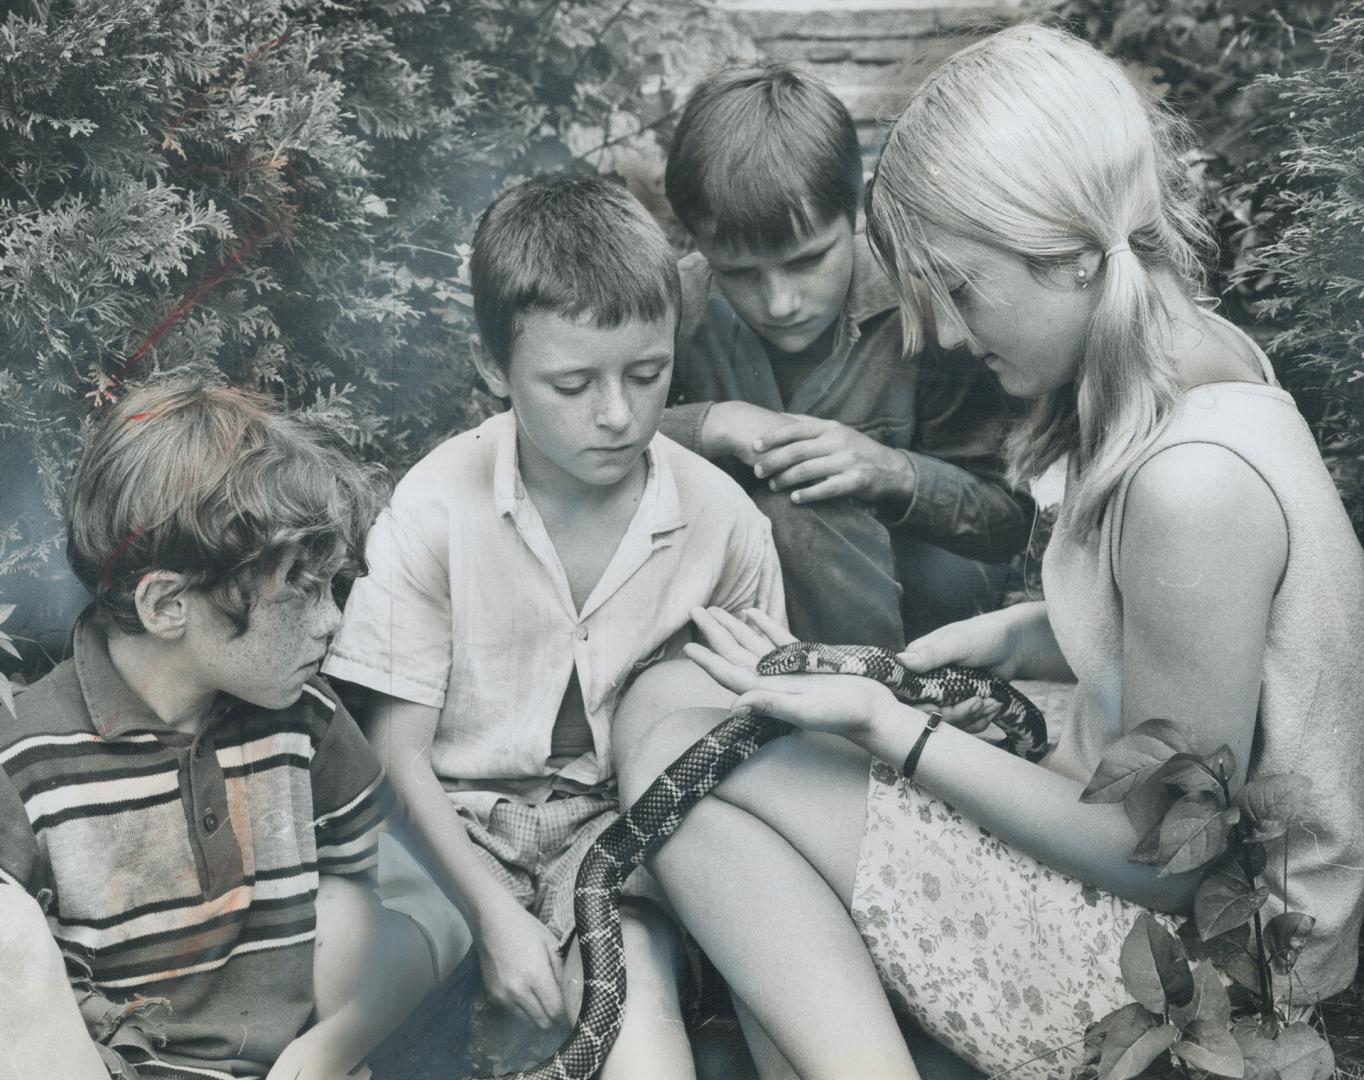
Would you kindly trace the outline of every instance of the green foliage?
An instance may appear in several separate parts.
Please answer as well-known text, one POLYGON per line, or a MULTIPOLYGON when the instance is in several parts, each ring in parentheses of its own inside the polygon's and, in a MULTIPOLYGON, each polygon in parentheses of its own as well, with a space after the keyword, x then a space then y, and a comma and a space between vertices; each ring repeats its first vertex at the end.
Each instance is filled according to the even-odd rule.
POLYGON ((1263 172, 1262 159, 1278 149, 1260 128, 1264 94, 1254 84, 1258 76, 1290 72, 1319 62, 1324 49, 1316 37, 1351 0, 1091 0, 1028 0, 1027 10, 1052 16, 1111 55, 1123 60, 1138 83, 1146 83, 1194 124, 1202 146, 1189 163, 1203 181, 1223 243, 1223 257, 1211 280, 1212 292, 1230 302, 1234 318, 1245 314, 1243 296, 1255 283, 1238 276, 1248 254, 1260 245, 1273 222, 1255 197, 1253 178, 1263 172))
POLYGON ((400 471, 442 437, 475 424, 497 407, 475 380, 470 300, 460 278, 475 217, 495 192, 517 177, 561 167, 627 171, 635 158, 661 155, 658 139, 700 69, 743 44, 708 7, 665 0, 372 0, 27 0, 7 6, 0 28, 0 372, 0 461, 36 485, 38 510, 0 509, 0 576, 44 572, 59 548, 55 519, 86 419, 127 381, 159 368, 201 364, 329 419, 361 453, 400 471))
POLYGON ((1257 189, 1262 205, 1277 227, 1271 240, 1251 252, 1238 277, 1258 282, 1257 316, 1283 328, 1270 343, 1271 353, 1292 370, 1287 382, 1300 399, 1309 398, 1325 454, 1358 532, 1364 537, 1364 3, 1357 0, 1316 43, 1325 55, 1320 63, 1282 76, 1264 76, 1252 86, 1266 98, 1264 137, 1281 147, 1257 189))
POLYGON ((1108 749, 1081 799, 1093 803, 1125 803, 1131 810, 1163 804, 1163 818, 1139 844, 1132 860, 1158 867, 1160 875, 1206 868, 1194 898, 1194 914, 1174 934, 1152 914, 1141 912, 1123 943, 1120 960, 1123 985, 1135 1000, 1098 1020, 1086 1034, 1087 1057, 1081 1073, 1096 1080, 1166 1077, 1247 1077, 1256 1080, 1326 1080, 1334 1072, 1334 1057, 1328 1043, 1310 1026, 1293 1021, 1293 966, 1315 923, 1310 915, 1286 910, 1264 922, 1261 914, 1270 892, 1259 880, 1269 860, 1268 844, 1284 845, 1300 808, 1308 803, 1310 782, 1298 774, 1257 775, 1232 795, 1230 782, 1238 766, 1228 746, 1200 756, 1175 723, 1149 719, 1108 749), (1235 1008, 1223 980, 1232 983, 1243 1006, 1235 1008))

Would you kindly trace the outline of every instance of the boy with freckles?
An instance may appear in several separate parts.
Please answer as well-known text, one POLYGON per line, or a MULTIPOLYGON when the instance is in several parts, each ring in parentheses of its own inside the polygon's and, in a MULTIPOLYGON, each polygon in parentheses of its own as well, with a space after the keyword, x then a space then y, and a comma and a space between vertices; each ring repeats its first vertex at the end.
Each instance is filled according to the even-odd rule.
MULTIPOLYGON (((418 869, 397 848, 380 851, 389 904, 414 915, 453 964, 472 935, 488 997, 546 1029, 573 1018, 581 985, 572 906, 576 870, 588 846, 619 813, 611 751, 614 710, 636 673, 660 659, 681 656, 694 607, 760 608, 780 620, 784 615, 780 571, 768 524, 737 485, 712 465, 657 433, 671 374, 680 298, 675 258, 659 227, 623 188, 598 177, 537 178, 505 191, 486 209, 475 235, 470 269, 485 381, 512 409, 442 444, 407 473, 371 534, 366 556, 372 572, 355 588, 324 670, 370 690, 369 732, 435 861, 418 869), (431 904, 434 881, 450 903, 431 904)), ((626 897, 622 925, 630 985, 621 1034, 601 1074, 606 1078, 692 1078, 695 1072, 680 1018, 671 923, 645 897, 626 897)))
POLYGON ((434 967, 422 937, 408 920, 380 906, 369 882, 380 830, 401 818, 378 758, 317 671, 341 616, 331 594, 334 579, 362 568, 363 537, 380 501, 368 472, 315 428, 251 394, 176 375, 127 392, 93 427, 70 490, 68 558, 94 600, 73 629, 72 657, 16 697, 15 716, 0 723, 0 964, 7 986, 0 998, 0 1078, 187 1077, 342 1080, 429 986, 434 967), (425 982, 391 983, 372 964, 379 955, 396 970, 425 970, 425 982))

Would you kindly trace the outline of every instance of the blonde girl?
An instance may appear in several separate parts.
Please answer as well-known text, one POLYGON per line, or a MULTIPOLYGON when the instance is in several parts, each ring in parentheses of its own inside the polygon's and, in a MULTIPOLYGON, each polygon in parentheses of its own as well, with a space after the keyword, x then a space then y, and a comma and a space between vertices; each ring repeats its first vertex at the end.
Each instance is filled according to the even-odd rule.
POLYGON ((1119 942, 1142 908, 1177 919, 1190 909, 1197 873, 1161 877, 1127 857, 1152 822, 1117 805, 1081 805, 1078 796, 1108 744, 1151 716, 1177 719, 1205 751, 1228 744, 1245 774, 1296 770, 1313 780, 1313 801, 1286 863, 1271 861, 1269 909, 1310 911, 1319 921, 1295 972, 1295 1000, 1312 1000, 1346 987, 1354 971, 1364 889, 1364 811, 1356 786, 1364 760, 1357 672, 1364 670, 1364 559, 1307 428, 1259 349, 1240 331, 1193 300, 1199 225, 1180 178, 1177 123, 1140 95, 1110 59, 1060 31, 1020 25, 971 45, 930 76, 892 127, 868 197, 868 232, 902 296, 909 348, 922 332, 967 349, 1031 409, 1012 441, 1013 468, 1024 479, 1061 460, 1068 476, 1060 518, 1044 562, 1045 599, 950 625, 910 644, 901 659, 916 671, 954 662, 989 668, 1003 677, 1075 680, 1071 712, 1050 717, 1058 748, 1037 766, 972 737, 989 711, 971 702, 923 742, 928 717, 869 681, 847 676, 756 677, 754 659, 790 635, 764 618, 697 612, 707 644, 688 651, 713 682, 678 666, 653 669, 637 684, 619 729, 623 792, 633 797, 680 748, 733 703, 794 722, 803 732, 767 747, 695 809, 652 867, 680 914, 733 987, 764 1077, 916 1077, 876 982, 931 1035, 985 1072, 1041 1080, 1069 1075, 1085 1025, 1127 999, 1118 981, 1119 942), (690 683, 698 708, 659 721, 656 709, 690 683), (921 742, 912 781, 896 769, 921 742))

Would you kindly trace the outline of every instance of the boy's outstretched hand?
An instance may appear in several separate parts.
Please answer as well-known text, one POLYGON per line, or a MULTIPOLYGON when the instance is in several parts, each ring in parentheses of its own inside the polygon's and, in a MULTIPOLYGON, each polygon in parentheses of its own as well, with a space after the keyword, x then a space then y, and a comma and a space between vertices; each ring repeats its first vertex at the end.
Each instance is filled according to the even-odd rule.
POLYGON ((789 422, 759 435, 754 444, 754 474, 767 481, 774 492, 794 488, 791 498, 797 502, 811 502, 840 497, 850 497, 873 503, 907 504, 913 496, 916 477, 910 457, 840 422, 800 415, 789 422))
POLYGON ((503 1006, 519 1013, 545 1031, 568 1018, 562 987, 563 963, 555 936, 548 927, 508 896, 508 903, 499 906, 491 916, 485 915, 478 923, 476 939, 483 982, 489 996, 503 1006))

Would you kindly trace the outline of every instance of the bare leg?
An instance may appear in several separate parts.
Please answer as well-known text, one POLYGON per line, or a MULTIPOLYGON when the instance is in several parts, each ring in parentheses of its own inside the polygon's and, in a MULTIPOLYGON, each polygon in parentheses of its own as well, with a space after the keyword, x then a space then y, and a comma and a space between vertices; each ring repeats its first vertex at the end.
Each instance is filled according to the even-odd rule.
POLYGON ((69 1077, 73 1080, 107 1080, 108 1074, 81 1017, 58 950, 36 901, 15 885, 0 885, 0 969, 6 973, 0 980, 0 1080, 30 1080, 35 1077, 69 1077))
MULTIPOLYGON (((682 919, 785 1060, 803 1080, 857 1076, 876 1080, 918 1077, 867 951, 848 914, 865 812, 867 758, 844 740, 787 737, 769 746, 735 772, 693 810, 650 865, 682 919)), ((677 702, 724 702, 728 696, 692 665, 677 663, 650 668, 631 690, 616 716, 622 800, 628 803, 684 748, 724 717, 723 707, 674 710, 677 702)))
MULTIPOLYGON (((629 987, 620 1032, 601 1071, 601 1080, 635 1080, 641 1076, 663 1080, 696 1080, 691 1047, 681 1016, 676 958, 677 931, 668 917, 648 902, 627 899, 622 906, 621 925, 629 987)), ((582 957, 575 940, 564 969, 575 1012, 581 1000, 582 957)))
POLYGON ((801 1080, 798 1075, 752 1013, 737 995, 731 994, 737 1017, 761 1080, 801 1080))
POLYGON ((381 905, 368 880, 326 875, 321 878, 317 902, 318 924, 314 971, 317 1023, 313 1030, 348 1061, 358 1062, 412 1012, 437 981, 426 940, 410 919, 381 905))

